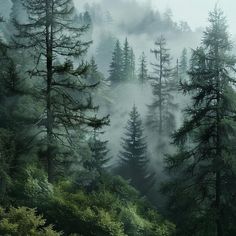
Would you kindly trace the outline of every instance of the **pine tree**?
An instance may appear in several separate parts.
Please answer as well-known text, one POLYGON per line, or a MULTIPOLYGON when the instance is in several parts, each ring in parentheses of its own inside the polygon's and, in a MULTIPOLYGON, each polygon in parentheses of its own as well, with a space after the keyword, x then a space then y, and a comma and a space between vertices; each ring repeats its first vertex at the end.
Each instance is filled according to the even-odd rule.
POLYGON ((100 60, 97 60, 97 65, 98 63, 99 68, 104 75, 108 74, 109 70, 110 63, 112 59, 113 50, 114 50, 116 42, 115 38, 110 34, 105 34, 101 36, 100 41, 97 48, 96 53, 96 58, 100 60))
POLYGON ((122 70, 123 76, 123 80, 126 81, 130 80, 131 72, 131 58, 130 47, 128 41, 128 40, 126 37, 123 49, 122 70))
POLYGON ((148 127, 152 130, 156 130, 161 137, 164 131, 167 136, 172 133, 175 127, 175 120, 173 116, 173 110, 176 106, 173 101, 174 98, 172 93, 175 88, 173 77, 173 71, 170 65, 170 58, 169 49, 166 48, 166 39, 162 36, 155 42, 156 47, 157 48, 151 51, 155 56, 157 63, 152 63, 153 69, 153 74, 150 78, 152 82, 153 96, 153 100, 152 104, 148 106, 149 112, 147 119, 147 123, 148 127))
POLYGON ((150 190, 154 183, 154 175, 150 171, 148 166, 150 161, 148 156, 146 140, 143 134, 142 122, 139 114, 135 105, 130 113, 130 118, 127 124, 125 136, 122 140, 122 146, 123 150, 120 152, 119 157, 121 162, 119 169, 119 174, 125 178, 130 180, 132 185, 136 188, 143 194, 147 194, 149 190, 150 190))
POLYGON ((0 84, 0 164, 0 203, 6 203, 9 199, 9 193, 18 173, 20 173, 25 162, 21 159, 23 154, 29 154, 28 150, 26 150, 26 137, 28 137, 29 129, 27 125, 30 122, 35 121, 33 114, 29 114, 29 107, 32 109, 33 105, 30 106, 29 99, 30 94, 26 92, 26 88, 25 81, 21 79, 18 73, 14 59, 10 57, 10 47, 0 40, 0 79, 1 77, 0 84))
POLYGON ((123 81, 122 62, 122 56, 123 58, 122 52, 122 48, 121 50, 119 39, 116 43, 116 45, 113 54, 109 72, 110 72, 109 79, 111 81, 111 85, 116 85, 123 81))
POLYGON ((108 141, 102 141, 99 136, 103 133, 101 132, 100 132, 96 129, 94 129, 93 134, 89 141, 89 145, 92 155, 91 154, 91 159, 87 160, 84 164, 85 168, 89 170, 90 171, 95 171, 100 177, 103 173, 105 169, 105 165, 109 162, 110 158, 111 157, 108 157, 109 150, 107 148, 108 141))
POLYGON ((140 59, 140 60, 139 76, 138 77, 139 81, 141 84, 145 84, 146 83, 148 79, 148 75, 147 64, 146 57, 143 51, 141 58, 140 59))
POLYGON ((35 67, 29 71, 30 76, 42 80, 42 85, 37 94, 45 109, 43 116, 45 121, 40 123, 41 131, 41 138, 44 133, 44 144, 46 147, 44 154, 44 159, 49 181, 53 181, 55 174, 56 157, 58 153, 58 146, 69 147, 70 151, 73 149, 72 134, 76 126, 85 125, 96 127, 104 124, 106 119, 99 120, 93 117, 87 116, 85 110, 94 110, 88 89, 95 86, 84 83, 81 78, 89 67, 83 63, 76 68, 74 67, 72 62, 73 58, 82 58, 88 49, 90 42, 83 42, 80 37, 87 31, 87 26, 76 28, 73 23, 75 12, 73 1, 69 0, 26 0, 23 3, 28 15, 28 21, 25 23, 18 22, 16 18, 14 21, 17 32, 14 38, 14 42, 16 47, 25 49, 25 52, 32 53, 34 58, 35 67))
POLYGON ((236 58, 231 55, 232 45, 229 39, 226 20, 221 10, 216 7, 209 15, 209 24, 204 33, 201 47, 194 50, 191 62, 191 68, 189 74, 190 78, 190 82, 183 82, 181 86, 183 93, 192 95, 192 104, 185 111, 186 118, 182 126, 173 136, 173 140, 179 149, 178 153, 167 158, 167 169, 173 174, 172 179, 163 190, 169 195, 169 207, 177 225, 177 235, 199 235, 226 236, 235 235, 236 229, 234 226, 236 201, 235 200, 236 193, 235 150, 236 133, 235 126, 236 105, 235 101, 236 95, 234 88, 236 81, 233 77, 235 73, 236 58))
POLYGON ((184 48, 181 55, 180 59, 179 70, 179 74, 181 78, 185 78, 187 76, 188 66, 187 50, 188 49, 184 48))
POLYGON ((90 80, 90 82, 95 83, 99 83, 101 78, 101 74, 98 70, 98 66, 97 65, 94 57, 92 57, 89 64, 89 67, 86 73, 86 78, 90 80))
POLYGON ((83 16, 83 23, 86 25, 90 25, 90 28, 93 28, 91 27, 92 23, 92 20, 90 15, 88 11, 86 11, 83 16))
POLYGON ((133 49, 131 47, 130 52, 130 80, 133 81, 136 79, 136 75, 135 70, 136 72, 135 56, 133 49))
MULTIPOLYGON (((0 202, 3 203, 5 195, 11 180, 10 175, 10 168, 14 153, 14 143, 12 140, 13 133, 10 131, 9 124, 5 119, 7 118, 5 114, 6 110, 6 102, 9 90, 8 92, 6 84, 8 77, 6 79, 7 66, 6 66, 9 62, 7 54, 7 45, 3 43, 1 39, 0 40, 0 61, 1 69, 0 74, 1 78, 0 85, 0 137, 0 161, 1 165, 0 170, 0 202)), ((0 22, 4 22, 1 16, 0 18, 0 22)))

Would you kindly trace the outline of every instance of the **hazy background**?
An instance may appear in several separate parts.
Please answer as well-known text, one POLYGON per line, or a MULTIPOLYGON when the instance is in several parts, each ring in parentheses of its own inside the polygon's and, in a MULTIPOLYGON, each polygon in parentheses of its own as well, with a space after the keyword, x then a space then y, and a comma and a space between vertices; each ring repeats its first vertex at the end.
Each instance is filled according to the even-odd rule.
MULTIPOLYGON (((227 17, 229 25, 229 30, 233 37, 236 35, 236 30, 233 25, 236 20, 236 13, 235 15, 236 4, 236 0, 222 0, 218 1, 214 0, 74 0, 78 12, 82 12, 89 7, 89 12, 92 12, 93 24, 92 36, 93 44, 90 49, 89 56, 95 56, 99 68, 106 77, 108 76, 109 64, 111 60, 111 54, 112 50, 111 48, 107 58, 103 58, 97 54, 97 50, 102 43, 109 35, 120 40, 122 44, 127 36, 131 47, 133 48, 136 56, 136 68, 138 71, 139 62, 139 58, 142 52, 146 53, 149 69, 149 75, 152 70, 150 64, 155 60, 153 56, 150 52, 154 45, 155 41, 162 33, 167 40, 167 47, 170 48, 170 52, 172 59, 173 67, 180 56, 183 48, 187 48, 189 58, 192 50, 201 44, 202 33, 207 24, 209 11, 214 9, 217 3, 222 9, 227 17), (189 25, 190 29, 183 33, 175 32, 175 29, 159 29, 158 17, 160 12, 160 19, 163 19, 164 15, 167 10, 171 10, 172 19, 173 23, 179 25, 182 20, 189 25), (106 16, 108 12, 111 16, 113 20, 109 23, 100 16, 106 16), (105 67, 101 62, 105 62, 105 67)), ((144 122, 147 112, 147 106, 152 100, 152 93, 150 87, 145 87, 142 91, 138 86, 131 84, 119 87, 112 91, 114 101, 110 105, 111 109, 108 111, 105 108, 104 113, 109 112, 111 116, 111 124, 106 131, 106 136, 110 143, 110 148, 114 157, 116 157, 120 149, 120 142, 128 117, 129 112, 133 105, 136 104, 144 122)), ((163 157, 161 153, 156 153, 153 149, 149 147, 152 154, 153 160, 157 161, 156 166, 163 157)), ((176 114, 176 121, 179 126, 183 118, 179 115, 183 106, 181 105, 179 110, 176 114)), ((149 146, 153 146, 151 140, 149 139, 149 146)), ((179 98, 179 104, 184 104, 179 98)), ((147 133, 147 137, 151 136, 147 133)))
MULTIPOLYGON (((154 45, 155 40, 162 34, 167 40, 167 46, 173 59, 171 64, 174 67, 184 48, 187 48, 189 58, 192 50, 201 44, 202 32, 207 25, 208 15, 209 11, 214 9, 215 4, 219 4, 227 17, 230 32, 235 40, 236 30, 233 23, 236 22, 236 0, 131 0, 74 0, 77 9, 79 14, 83 14, 87 9, 92 18, 92 26, 87 37, 93 41, 88 53, 87 60, 94 56, 99 69, 107 79, 109 75, 109 66, 111 62, 112 52, 114 48, 114 43, 118 38, 123 46, 124 40, 128 37, 129 44, 134 50, 136 58, 136 73, 138 73, 140 55, 145 51, 150 75, 152 71, 150 64, 156 60, 150 52, 154 45), (170 25, 164 26, 161 24, 166 24, 165 15, 167 11, 171 16, 170 25), (179 30, 180 21, 184 21, 188 27, 183 31, 179 30), (172 13, 166 10, 171 9, 172 13)), ((145 121, 147 110, 147 104, 150 104, 153 98, 150 86, 142 88, 134 84, 124 84, 109 92, 107 96, 110 100, 109 104, 104 104, 104 99, 99 103, 102 113, 111 115, 111 124, 106 130, 106 138, 110 141, 109 146, 112 156, 116 157, 120 149, 120 143, 128 117, 130 111, 133 105, 136 104, 144 122, 145 121)), ((4 38, 10 30, 7 21, 11 13, 22 18, 22 13, 19 6, 21 0, 0 0, 0 13, 6 19, 6 23, 0 33, 0 37, 4 38)), ((178 97, 178 101, 181 105, 179 110, 176 114, 176 122, 180 126, 182 118, 179 114, 185 103, 178 97)), ((153 160, 161 160, 162 154, 158 153, 151 149, 153 160)), ((148 138, 151 135, 147 134, 148 138)))
POLYGON ((135 1, 146 6, 153 7, 151 8, 157 9, 162 12, 169 8, 172 10, 174 19, 177 21, 183 20, 188 22, 192 29, 194 30, 199 27, 203 27, 206 26, 208 17, 208 11, 214 8, 215 4, 218 4, 224 11, 227 17, 230 28, 230 32, 234 35, 236 35, 236 29, 234 26, 234 22, 236 22, 236 16, 235 12, 236 8, 236 0, 88 0, 90 1, 84 0, 75 0, 77 7, 81 7, 87 2, 91 3, 96 2, 107 4, 110 8, 113 4, 114 7, 122 2, 130 2, 135 1))

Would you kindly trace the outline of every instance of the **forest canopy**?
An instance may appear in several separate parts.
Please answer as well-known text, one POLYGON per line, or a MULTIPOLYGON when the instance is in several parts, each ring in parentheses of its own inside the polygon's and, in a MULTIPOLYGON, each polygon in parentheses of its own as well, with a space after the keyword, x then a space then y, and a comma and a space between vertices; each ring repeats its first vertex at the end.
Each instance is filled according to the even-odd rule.
POLYGON ((176 22, 170 9, 163 12, 146 5, 141 5, 134 1, 87 3, 82 7, 83 0, 8 0, 0 3, 0 235, 9 236, 161 236, 236 236, 236 163, 235 159, 236 125, 236 62, 234 42, 230 35, 226 15, 218 5, 209 10, 208 22, 205 29, 193 30, 186 21, 176 22), (121 20, 113 9, 131 10, 131 5, 133 10, 140 13, 139 18, 132 14, 121 20))

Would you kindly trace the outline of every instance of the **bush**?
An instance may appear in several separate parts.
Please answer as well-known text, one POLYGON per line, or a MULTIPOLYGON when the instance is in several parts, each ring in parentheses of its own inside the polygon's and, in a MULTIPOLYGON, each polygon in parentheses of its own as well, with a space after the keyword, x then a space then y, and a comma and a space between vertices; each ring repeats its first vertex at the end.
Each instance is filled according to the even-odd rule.
POLYGON ((46 227, 45 225, 46 221, 41 217, 43 216, 37 216, 36 213, 35 209, 31 209, 26 207, 22 207, 16 208, 11 207, 9 211, 7 211, 2 208, 0 208, 0 235, 9 236, 59 236, 63 234, 59 233, 56 233, 58 232, 54 231, 52 226, 51 225, 46 227))
POLYGON ((84 189, 78 188, 69 182, 63 182, 54 188, 55 192, 54 196, 49 204, 49 208, 45 209, 45 213, 50 222, 56 222, 56 226, 59 230, 63 230, 66 234, 66 235, 74 233, 86 236, 162 236, 170 236, 174 231, 174 225, 162 219, 162 218, 145 200, 140 198, 136 190, 128 185, 124 180, 119 177, 114 177, 108 176, 100 182, 99 188, 94 191, 89 192, 84 189))

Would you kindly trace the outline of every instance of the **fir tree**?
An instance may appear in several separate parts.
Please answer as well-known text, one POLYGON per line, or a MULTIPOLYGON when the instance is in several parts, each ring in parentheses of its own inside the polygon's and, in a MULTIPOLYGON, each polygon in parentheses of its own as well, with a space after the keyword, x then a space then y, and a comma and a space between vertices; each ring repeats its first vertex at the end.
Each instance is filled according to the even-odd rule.
POLYGON ((25 81, 21 79, 17 71, 15 61, 10 56, 10 47, 0 40, 0 79, 1 77, 0 84, 0 164, 0 202, 5 203, 9 199, 9 195, 12 185, 16 178, 17 174, 21 172, 25 161, 21 160, 22 155, 26 153, 29 154, 28 149, 26 152, 26 140, 29 130, 28 123, 35 121, 33 114, 29 114, 29 107, 33 107, 32 103, 30 104, 33 101, 28 99, 30 96, 26 89, 25 81))
POLYGON ((44 0, 40 1, 36 0, 26 0, 23 3, 28 15, 28 21, 25 23, 18 22, 16 18, 14 21, 17 32, 14 38, 14 42, 16 47, 25 49, 29 53, 30 51, 35 59, 35 67, 29 71, 30 76, 38 79, 42 79, 42 86, 37 92, 38 96, 45 109, 44 116, 44 122, 41 122, 41 136, 45 135, 43 140, 46 147, 44 154, 44 159, 49 181, 53 181, 55 174, 55 166, 57 162, 55 158, 58 154, 58 146, 65 147, 70 146, 69 150, 73 150, 72 134, 75 127, 82 124, 95 127, 106 123, 105 119, 100 120, 86 115, 86 110, 94 110, 95 108, 92 104, 91 97, 87 89, 95 86, 84 83, 81 79, 88 67, 83 63, 76 68, 74 67, 72 62, 73 58, 82 58, 88 49, 90 42, 82 42, 81 37, 86 31, 88 27, 84 26, 79 28, 74 26, 73 22, 75 11, 72 0, 44 0))
POLYGON ((95 83, 99 83, 101 78, 101 74, 98 70, 98 66, 97 65, 94 57, 92 57, 90 61, 88 71, 87 69, 86 76, 88 80, 89 78, 90 82, 95 83))
POLYGON ((122 146, 123 150, 120 153, 119 157, 121 162, 119 169, 119 174, 125 178, 130 180, 132 185, 136 188, 143 194, 147 194, 149 190, 150 190, 154 183, 154 175, 150 171, 148 166, 150 161, 148 156, 146 140, 143 134, 142 122, 139 114, 135 105, 130 113, 130 118, 127 124, 125 136, 122 140, 122 146))
POLYGON ((135 59, 135 55, 133 50, 131 47, 130 52, 130 80, 134 81, 136 79, 136 75, 135 71, 136 71, 135 59))
POLYGON ((108 155, 109 151, 107 148, 108 141, 102 141, 99 136, 103 133, 101 132, 100 132, 96 129, 94 129, 93 134, 89 141, 89 145, 92 155, 91 154, 91 159, 87 160, 84 164, 86 169, 87 169, 90 171, 95 171, 100 177, 103 173, 105 169, 106 164, 109 162, 110 158, 108 155))
POLYGON ((90 15, 88 11, 86 11, 83 15, 83 24, 91 26, 90 27, 91 28, 92 28, 91 25, 92 25, 92 20, 90 15))
POLYGON ((190 94, 192 97, 192 104, 185 110, 186 118, 181 128, 174 134, 173 139, 174 143, 178 146, 179 150, 177 154, 167 158, 167 169, 173 174, 172 179, 163 190, 169 195, 169 207, 177 225, 177 235, 192 235, 227 236, 234 235, 236 231, 235 227, 233 226, 235 219, 236 174, 234 165, 235 161, 235 151, 236 125, 235 121, 236 109, 236 105, 235 101, 236 95, 234 88, 236 81, 232 76, 235 74, 235 57, 231 56, 232 45, 229 39, 226 20, 221 10, 216 7, 214 11, 209 13, 209 24, 204 33, 201 47, 194 50, 191 62, 191 68, 189 72, 190 82, 183 82, 181 86, 184 94, 190 94))
POLYGON ((120 42, 118 41, 117 40, 115 47, 112 58, 112 61, 110 65, 110 68, 109 73, 110 71, 109 80, 111 81, 111 85, 116 85, 123 81, 122 63, 122 59, 123 55, 122 54, 122 50, 120 46, 120 42))
POLYGON ((124 81, 128 81, 130 79, 131 73, 131 60, 130 55, 131 57, 129 42, 128 44, 128 40, 126 37, 123 49, 122 67, 123 79, 124 81))
POLYGON ((115 47, 116 41, 114 37, 112 35, 108 34, 103 34, 105 35, 102 35, 97 49, 96 52, 96 58, 100 60, 97 60, 97 65, 98 63, 99 68, 105 75, 108 74, 109 70, 110 63, 112 59, 113 51, 115 47))
POLYGON ((145 84, 146 83, 148 79, 148 75, 147 64, 146 57, 143 51, 141 58, 140 59, 140 65, 138 78, 140 83, 143 84, 145 84))
POLYGON ((152 104, 148 106, 149 112, 147 119, 147 123, 148 127, 152 130, 156 130, 161 137, 164 132, 168 135, 172 133, 175 127, 175 120, 173 116, 173 110, 176 106, 173 101, 174 97, 173 96, 173 92, 176 88, 175 86, 175 82, 173 79, 173 71, 170 65, 170 58, 169 49, 166 48, 166 41, 162 35, 155 43, 156 49, 150 51, 155 55, 156 63, 152 63, 153 69, 153 74, 150 78, 152 82, 153 96, 153 100, 152 104))
POLYGON ((179 74, 181 78, 185 78, 187 76, 188 66, 187 50, 188 49, 184 48, 181 55, 180 59, 179 70, 179 74))

